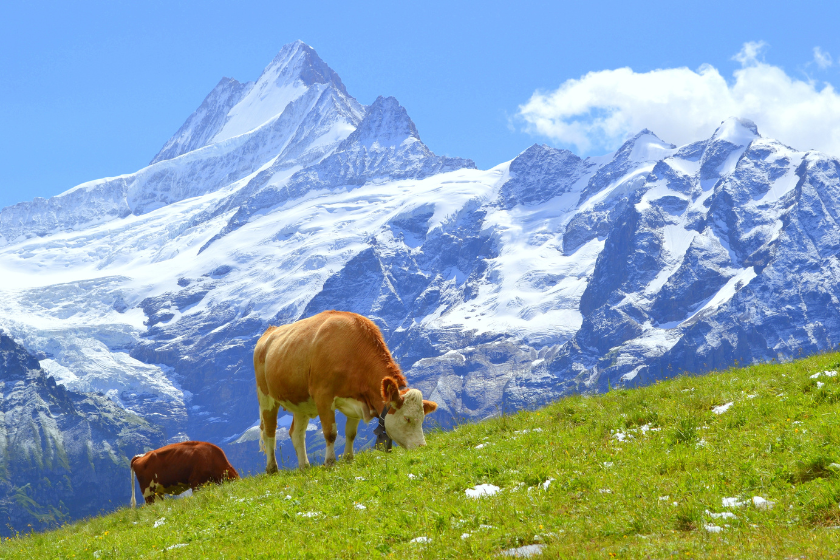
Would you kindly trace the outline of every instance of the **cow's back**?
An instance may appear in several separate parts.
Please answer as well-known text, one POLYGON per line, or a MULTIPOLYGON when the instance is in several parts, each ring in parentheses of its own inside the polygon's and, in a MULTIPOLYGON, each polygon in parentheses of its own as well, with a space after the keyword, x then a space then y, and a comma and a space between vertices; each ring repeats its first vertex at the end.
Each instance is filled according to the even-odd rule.
POLYGON ((254 364, 259 390, 277 400, 298 403, 304 402, 317 393, 330 396, 358 398, 370 383, 368 376, 377 377, 372 381, 377 390, 383 374, 394 374, 404 385, 404 378, 390 356, 377 327, 368 319, 350 312, 326 311, 312 317, 287 325, 269 328, 257 343, 254 355, 254 364))

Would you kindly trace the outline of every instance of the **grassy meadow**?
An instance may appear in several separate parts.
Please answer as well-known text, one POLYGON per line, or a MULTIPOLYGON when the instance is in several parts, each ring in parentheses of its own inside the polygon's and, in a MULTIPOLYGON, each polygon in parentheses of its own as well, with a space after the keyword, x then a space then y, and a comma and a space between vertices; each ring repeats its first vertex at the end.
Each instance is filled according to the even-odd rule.
POLYGON ((361 452, 352 463, 258 476, 201 490, 189 498, 162 502, 74 523, 50 532, 2 540, 0 558, 429 558, 492 558, 507 551, 538 552, 545 558, 818 558, 840 556, 840 430, 838 424, 840 374, 830 377, 825 371, 840 371, 840 354, 822 354, 791 363, 758 365, 700 376, 680 376, 644 388, 566 398, 537 411, 525 412, 461 426, 450 432, 427 430, 427 447, 415 451, 361 452), (470 498, 466 491, 479 485, 489 493, 470 498))

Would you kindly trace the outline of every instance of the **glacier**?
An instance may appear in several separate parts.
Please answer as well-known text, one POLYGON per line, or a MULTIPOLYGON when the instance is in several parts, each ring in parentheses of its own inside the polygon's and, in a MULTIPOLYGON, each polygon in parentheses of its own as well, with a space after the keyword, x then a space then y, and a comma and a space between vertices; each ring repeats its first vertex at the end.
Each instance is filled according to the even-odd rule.
MULTIPOLYGON (((677 147, 642 129, 612 154, 586 158, 544 145, 533 145, 509 161, 483 171, 468 159, 436 155, 424 143, 405 109, 392 97, 378 97, 369 107, 360 104, 310 46, 299 41, 285 46, 254 83, 224 78, 146 167, 130 174, 88 182, 55 197, 24 202, 0 210, 0 329, 35 357, 46 376, 67 390, 101 397, 161 430, 164 440, 204 439, 221 445, 240 472, 259 472, 264 466, 254 438, 257 418, 251 351, 266 326, 287 323, 331 308, 358 312, 374 319, 410 382, 441 407, 430 419, 443 427, 548 402, 566 394, 638 386, 684 371, 698 373, 741 363, 784 359, 833 348, 840 342, 840 226, 840 160, 815 151, 801 151, 760 135, 756 123, 735 117, 723 121, 712 137, 677 147)), ((294 457, 280 431, 280 456, 294 457)), ((310 448, 320 446, 320 431, 312 429, 310 448)), ((371 442, 370 428, 360 431, 361 440, 371 442)))

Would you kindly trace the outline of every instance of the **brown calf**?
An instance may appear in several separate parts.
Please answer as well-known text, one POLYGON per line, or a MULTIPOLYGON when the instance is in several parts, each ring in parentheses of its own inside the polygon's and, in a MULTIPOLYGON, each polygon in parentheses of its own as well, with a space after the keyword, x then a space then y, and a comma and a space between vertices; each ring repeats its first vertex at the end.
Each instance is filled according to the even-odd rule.
POLYGON ((155 502, 156 497, 166 494, 179 494, 189 489, 194 489, 209 482, 220 483, 226 480, 239 479, 239 475, 230 464, 222 450, 211 443, 195 441, 188 441, 168 445, 135 457, 131 461, 131 479, 132 489, 131 506, 136 507, 134 478, 135 474, 147 504, 155 502))

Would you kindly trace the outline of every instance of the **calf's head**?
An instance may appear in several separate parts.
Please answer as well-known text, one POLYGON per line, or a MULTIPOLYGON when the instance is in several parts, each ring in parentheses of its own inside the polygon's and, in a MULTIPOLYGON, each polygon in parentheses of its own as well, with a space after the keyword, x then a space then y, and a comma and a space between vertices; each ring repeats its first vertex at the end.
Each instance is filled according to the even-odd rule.
POLYGON ((385 377, 382 382, 382 394, 384 401, 390 405, 390 409, 385 418, 385 428, 387 433, 399 446, 411 449, 426 445, 422 427, 425 416, 437 409, 437 403, 423 399, 421 391, 414 389, 404 389, 400 391, 396 380, 390 377, 385 377))

